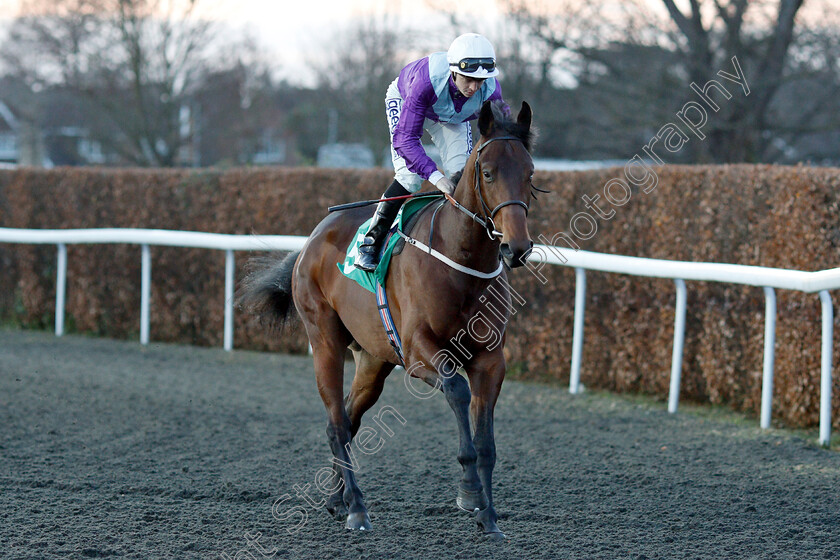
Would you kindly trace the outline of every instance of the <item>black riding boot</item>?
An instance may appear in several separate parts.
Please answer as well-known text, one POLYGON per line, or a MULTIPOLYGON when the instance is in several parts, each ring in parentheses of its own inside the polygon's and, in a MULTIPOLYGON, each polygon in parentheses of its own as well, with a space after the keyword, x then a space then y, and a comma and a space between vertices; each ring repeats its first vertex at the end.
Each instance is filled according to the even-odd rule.
MULTIPOLYGON (((364 242, 359 248, 359 254, 354 264, 357 268, 370 272, 375 270, 380 260, 380 254, 386 233, 395 219, 404 200, 383 201, 378 203, 374 216, 369 229, 365 236, 364 242)), ((382 198, 388 198, 410 194, 396 179, 385 192, 382 198)))

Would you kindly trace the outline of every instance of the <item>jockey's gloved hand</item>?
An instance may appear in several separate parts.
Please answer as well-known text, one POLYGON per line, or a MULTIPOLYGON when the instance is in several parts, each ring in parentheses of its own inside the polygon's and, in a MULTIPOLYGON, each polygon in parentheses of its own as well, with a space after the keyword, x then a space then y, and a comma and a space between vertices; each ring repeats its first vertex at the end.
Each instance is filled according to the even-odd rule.
POLYGON ((455 184, 447 177, 444 176, 438 180, 435 185, 437 189, 446 194, 451 195, 455 192, 455 184))

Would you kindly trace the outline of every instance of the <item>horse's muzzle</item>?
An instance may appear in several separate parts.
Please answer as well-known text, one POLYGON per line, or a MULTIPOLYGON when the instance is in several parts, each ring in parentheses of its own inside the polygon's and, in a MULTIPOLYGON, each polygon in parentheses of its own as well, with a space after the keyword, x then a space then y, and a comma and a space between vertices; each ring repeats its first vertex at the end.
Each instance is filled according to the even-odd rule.
POLYGON ((500 247, 500 253, 506 266, 511 269, 523 266, 525 261, 532 250, 533 242, 529 240, 526 242, 520 242, 502 243, 500 247))

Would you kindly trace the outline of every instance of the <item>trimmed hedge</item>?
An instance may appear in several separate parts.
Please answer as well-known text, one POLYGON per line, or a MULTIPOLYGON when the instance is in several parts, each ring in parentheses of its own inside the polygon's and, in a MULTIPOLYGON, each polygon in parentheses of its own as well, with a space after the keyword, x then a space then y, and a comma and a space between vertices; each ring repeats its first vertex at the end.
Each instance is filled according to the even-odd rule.
MULTIPOLYGON (((552 190, 533 204, 529 224, 533 238, 556 239, 565 231, 585 250, 666 259, 744 264, 805 270, 829 269, 838 266, 840 173, 836 169, 741 165, 733 166, 665 166, 648 175, 658 181, 625 191, 611 179, 627 180, 623 169, 536 174, 535 185, 552 190), (575 220, 578 235, 594 233, 587 241, 574 234, 569 221, 581 211, 593 216, 598 232, 586 232, 592 224, 585 217, 575 220), (604 199, 608 193, 616 203, 629 194, 629 201, 618 207, 604 199)), ((89 228, 112 227, 154 228, 240 234, 309 234, 331 204, 377 197, 392 179, 386 170, 271 169, 224 170, 96 170, 92 169, 0 170, 0 226, 18 228, 89 228)), ((665 396, 668 392, 675 298, 673 281, 591 272, 587 276, 587 307, 582 379, 587 386, 665 396)), ((690 281, 681 398, 724 404, 745 412, 759 410, 763 353, 764 297, 761 288, 690 281)), ((151 335, 154 340, 220 346, 223 327, 224 255, 222 251, 152 247, 151 335)), ((68 246, 67 329, 119 338, 135 338, 139 330, 140 247, 121 245, 68 246)), ((574 307, 574 273, 570 268, 545 267, 545 285, 523 268, 511 273, 512 285, 528 302, 510 323, 506 352, 511 373, 521 378, 568 381, 574 307)), ((774 417, 790 425, 809 426, 818 423, 820 360, 820 307, 818 295, 779 290, 774 417)), ((30 327, 52 328, 54 318, 55 246, 0 245, 0 318, 30 327)), ((302 329, 282 337, 267 332, 250 317, 236 314, 236 348, 302 352, 307 345, 302 329)), ((834 427, 840 426, 840 376, 834 376, 834 427)), ((249 253, 237 252, 237 277, 242 278, 249 253)))

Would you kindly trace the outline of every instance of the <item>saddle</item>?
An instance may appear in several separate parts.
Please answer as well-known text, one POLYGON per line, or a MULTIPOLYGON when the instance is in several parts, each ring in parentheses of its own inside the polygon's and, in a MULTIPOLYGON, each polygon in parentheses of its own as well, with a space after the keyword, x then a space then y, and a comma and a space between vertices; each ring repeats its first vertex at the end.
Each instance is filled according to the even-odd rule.
POLYGON ((439 198, 424 197, 410 200, 404 204, 391 227, 383 246, 380 262, 375 271, 371 272, 364 271, 353 266, 358 254, 358 248, 364 241, 364 236, 370 225, 370 219, 361 224, 356 235, 347 250, 345 260, 336 264, 343 274, 370 292, 375 293, 377 283, 384 287, 391 256, 400 254, 404 248, 406 242, 401 236, 396 234, 398 229, 406 234, 410 233, 424 213, 445 203, 445 199, 439 198))

